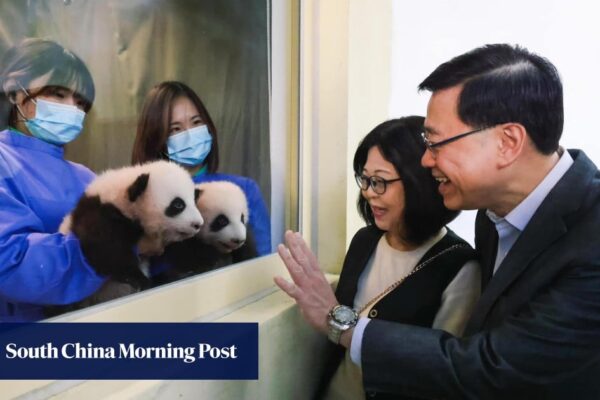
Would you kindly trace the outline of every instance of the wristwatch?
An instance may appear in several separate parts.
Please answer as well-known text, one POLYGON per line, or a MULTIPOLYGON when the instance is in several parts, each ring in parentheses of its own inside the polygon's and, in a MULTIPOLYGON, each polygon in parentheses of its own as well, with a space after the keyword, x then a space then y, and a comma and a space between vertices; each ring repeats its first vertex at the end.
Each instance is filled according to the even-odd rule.
POLYGON ((333 343, 338 344, 342 333, 347 330, 355 326, 358 320, 358 315, 356 311, 349 307, 344 305, 337 305, 328 313, 328 322, 329 328, 328 337, 333 343))

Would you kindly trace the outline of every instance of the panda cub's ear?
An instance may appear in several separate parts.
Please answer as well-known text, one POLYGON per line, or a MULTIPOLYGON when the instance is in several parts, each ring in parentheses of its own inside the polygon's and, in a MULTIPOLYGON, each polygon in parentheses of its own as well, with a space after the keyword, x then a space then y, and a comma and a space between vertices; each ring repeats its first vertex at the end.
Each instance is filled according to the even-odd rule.
POLYGON ((197 202, 199 198, 203 191, 202 189, 195 188, 194 193, 194 198, 196 202, 197 202))
POLYGON ((149 179, 149 173, 144 173, 139 175, 132 185, 129 186, 127 190, 129 201, 133 202, 144 192, 147 187, 149 179))

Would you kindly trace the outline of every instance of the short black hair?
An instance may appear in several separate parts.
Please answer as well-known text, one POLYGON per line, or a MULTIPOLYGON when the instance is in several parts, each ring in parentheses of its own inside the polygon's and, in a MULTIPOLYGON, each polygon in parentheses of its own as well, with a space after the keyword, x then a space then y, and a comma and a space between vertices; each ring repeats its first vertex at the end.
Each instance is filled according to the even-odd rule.
MULTIPOLYGON (((378 148, 385 160, 392 164, 402 180, 404 187, 404 230, 400 234, 404 240, 416 245, 420 245, 433 236, 445 225, 458 215, 459 211, 449 210, 444 206, 443 199, 438 190, 438 183, 433 177, 430 170, 422 166, 420 160, 425 151, 425 145, 420 135, 424 122, 424 117, 418 116, 409 116, 384 122, 377 126, 363 138, 354 155, 353 168, 355 174, 361 175, 367 160, 369 150, 374 147, 378 148)), ((368 225, 376 225, 372 211, 366 199, 360 193, 357 204, 359 213, 368 225)))
POLYGON ((562 84, 557 69, 546 59, 533 53, 522 47, 505 44, 492 44, 478 48, 456 57, 436 68, 419 86, 419 90, 438 91, 458 85, 463 85, 458 104, 458 115, 463 122, 476 128, 487 127, 503 123, 513 122, 522 124, 538 150, 544 154, 551 154, 558 149, 564 121, 562 84))

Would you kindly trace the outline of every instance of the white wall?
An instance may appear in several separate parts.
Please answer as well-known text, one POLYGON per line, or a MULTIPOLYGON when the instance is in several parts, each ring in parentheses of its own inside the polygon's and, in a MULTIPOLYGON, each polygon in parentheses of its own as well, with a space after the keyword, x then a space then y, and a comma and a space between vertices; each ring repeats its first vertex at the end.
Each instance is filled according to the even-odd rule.
POLYGON ((301 231, 318 257, 322 268, 329 272, 339 272, 345 252, 346 226, 347 179, 348 173, 346 166, 348 149, 348 60, 349 0, 302 0, 301 4, 300 117, 300 133, 301 231))
POLYGON ((349 5, 348 60, 348 124, 347 145, 348 153, 346 163, 347 188, 346 209, 346 242, 348 246, 353 236, 365 224, 358 216, 356 204, 359 191, 353 176, 353 159, 355 151, 363 137, 377 125, 388 118, 388 107, 391 91, 390 78, 392 30, 392 0, 352 0, 349 5))
MULTIPOLYGON (((549 0, 506 0, 499 2, 484 2, 475 0, 447 1, 422 0, 418 1, 393 1, 393 34, 392 38, 391 95, 389 105, 389 118, 412 114, 425 114, 429 93, 418 94, 415 87, 439 64, 471 49, 489 43, 505 43, 518 44, 549 59, 558 69, 563 81, 565 102, 565 127, 561 145, 568 147, 582 148, 595 163, 600 164, 600 127, 594 117, 599 112, 600 82, 600 26, 597 22, 600 8, 597 2, 580 0, 571 1, 549 0)), ((450 226, 460 235, 472 242, 474 212, 465 212, 450 226)), ((374 7, 379 2, 372 2, 374 7)))

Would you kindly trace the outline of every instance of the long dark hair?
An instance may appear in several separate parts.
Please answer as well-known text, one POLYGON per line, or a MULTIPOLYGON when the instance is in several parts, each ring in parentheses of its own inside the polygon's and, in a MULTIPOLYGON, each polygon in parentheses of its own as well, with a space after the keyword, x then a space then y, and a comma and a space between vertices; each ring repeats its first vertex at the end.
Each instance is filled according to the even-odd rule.
POLYGON ((168 159, 166 142, 169 136, 169 129, 171 114, 174 102, 181 97, 186 97, 195 105, 202 120, 207 126, 212 138, 212 146, 205 162, 209 173, 216 172, 219 163, 217 133, 215 126, 205 106, 197 94, 186 84, 176 81, 165 81, 153 87, 147 95, 137 124, 137 130, 132 153, 132 163, 137 164, 160 159, 168 159))
MULTIPOLYGON (((435 235, 444 226, 458 215, 459 211, 448 210, 443 203, 443 199, 438 191, 438 184, 432 176, 430 171, 422 166, 420 160, 425 150, 425 146, 420 136, 425 118, 418 116, 409 116, 404 118, 389 120, 375 127, 360 143, 355 153, 353 167, 355 174, 361 175, 366 162, 369 150, 374 147, 378 148, 385 160, 392 164, 401 178, 404 186, 404 196, 403 229, 399 233, 404 240, 415 245, 419 245, 435 235)), ((366 199, 360 193, 357 204, 361 217, 370 225, 376 225, 372 211, 366 199)))

